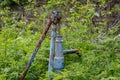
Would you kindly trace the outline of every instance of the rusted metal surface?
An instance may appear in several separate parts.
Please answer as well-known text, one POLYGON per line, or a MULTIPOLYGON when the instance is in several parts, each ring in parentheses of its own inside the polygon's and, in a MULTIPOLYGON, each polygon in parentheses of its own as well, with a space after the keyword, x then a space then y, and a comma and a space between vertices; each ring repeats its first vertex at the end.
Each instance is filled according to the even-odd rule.
POLYGON ((44 39, 48 31, 51 24, 52 24, 51 20, 47 23, 46 27, 43 32, 42 35, 39 40, 35 48, 29 61, 24 71, 23 72, 22 76, 21 76, 20 80, 24 80, 25 77, 34 59, 34 58, 36 55, 40 46, 44 39))
MULTIPOLYGON (((23 72, 22 76, 21 76, 20 80, 24 80, 25 77, 34 59, 34 58, 36 55, 40 46, 44 39, 51 25, 52 24, 56 25, 58 22, 59 24, 59 22, 61 18, 59 14, 58 13, 60 12, 54 11, 51 13, 50 19, 46 26, 46 27, 43 32, 42 35, 39 40, 35 48, 29 61, 24 71, 23 72)), ((52 57, 52 56, 51 55, 51 57, 52 57)))
POLYGON ((64 49, 63 54, 67 54, 78 53, 78 49, 73 49, 71 50, 65 50, 64 49))
POLYGON ((38 42, 36 47, 40 47, 40 46, 46 35, 52 23, 51 19, 47 24, 46 27, 43 32, 41 37, 38 42))
POLYGON ((53 11, 50 16, 51 17, 49 17, 52 22, 52 23, 56 25, 60 23, 62 17, 61 16, 60 12, 58 11, 53 11))
POLYGON ((61 35, 60 31, 61 27, 59 22, 58 27, 58 35, 61 35))
POLYGON ((64 50, 63 52, 64 56, 66 54, 77 54, 80 58, 81 54, 80 56, 78 49, 74 49, 70 50, 64 50))

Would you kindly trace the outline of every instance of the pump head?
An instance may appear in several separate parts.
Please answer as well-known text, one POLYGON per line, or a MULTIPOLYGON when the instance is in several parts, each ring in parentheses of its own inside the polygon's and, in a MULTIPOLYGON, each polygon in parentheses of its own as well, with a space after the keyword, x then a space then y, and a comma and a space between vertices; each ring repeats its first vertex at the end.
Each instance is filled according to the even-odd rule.
POLYGON ((61 17, 61 15, 59 11, 52 11, 51 16, 50 14, 50 19, 52 22, 52 23, 56 25, 56 24, 60 23, 61 17))

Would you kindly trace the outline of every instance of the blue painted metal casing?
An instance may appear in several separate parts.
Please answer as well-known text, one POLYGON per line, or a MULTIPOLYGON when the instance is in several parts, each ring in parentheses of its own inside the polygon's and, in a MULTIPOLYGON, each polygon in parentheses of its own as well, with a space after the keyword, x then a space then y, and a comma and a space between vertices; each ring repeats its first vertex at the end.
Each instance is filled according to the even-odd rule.
POLYGON ((53 72, 54 59, 55 51, 55 45, 56 33, 56 25, 53 25, 52 30, 51 37, 50 48, 50 52, 49 61, 48 72, 53 72))
POLYGON ((55 49, 55 54, 56 52, 54 59, 54 68, 55 72, 60 73, 61 71, 64 67, 64 60, 63 49, 62 44, 63 40, 62 42, 62 36, 59 35, 59 37, 58 35, 55 43, 56 48, 55 49))

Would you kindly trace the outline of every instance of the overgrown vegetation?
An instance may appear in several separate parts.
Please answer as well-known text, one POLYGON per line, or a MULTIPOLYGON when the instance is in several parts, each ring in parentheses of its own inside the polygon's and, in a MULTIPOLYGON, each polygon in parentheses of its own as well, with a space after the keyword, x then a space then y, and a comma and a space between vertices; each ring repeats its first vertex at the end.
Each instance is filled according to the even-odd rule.
MULTIPOLYGON (((111 28, 106 32, 106 25, 107 21, 105 20, 99 23, 100 24, 95 27, 92 21, 93 17, 99 14, 94 11, 94 9, 96 4, 88 0, 88 1, 84 2, 85 4, 78 0, 47 0, 43 1, 39 0, 28 0, 28 2, 22 2, 23 6, 19 9, 14 9, 9 5, 12 4, 9 0, 3 0, 0 4, 1 8, 0 13, 0 64, 0 80, 19 80, 22 73, 29 59, 38 40, 41 35, 43 29, 44 29, 48 19, 48 16, 52 10, 57 10, 61 11, 62 15, 61 27, 61 32, 63 36, 64 44, 64 49, 71 49, 78 48, 81 55, 80 59, 78 56, 74 55, 66 55, 65 58, 65 67, 62 73, 61 74, 57 74, 53 73, 54 80, 108 80, 120 80, 120 35, 118 31, 120 30, 120 21, 117 23, 111 28)), ((46 38, 42 44, 32 65, 25 79, 26 80, 47 80, 49 75, 47 70, 48 68, 49 51, 50 43, 50 29, 46 37, 46 38)), ((99 5, 103 7, 105 3, 111 1, 109 0, 101 0, 99 5)), ((112 8, 112 11, 120 11, 120 7, 115 7, 117 8, 112 8)), ((16 4, 20 5, 20 0, 13 0, 16 4)), ((101 14, 103 15, 107 15, 107 13, 103 11, 101 14)), ((109 14, 111 14, 111 11, 109 11, 109 14)))

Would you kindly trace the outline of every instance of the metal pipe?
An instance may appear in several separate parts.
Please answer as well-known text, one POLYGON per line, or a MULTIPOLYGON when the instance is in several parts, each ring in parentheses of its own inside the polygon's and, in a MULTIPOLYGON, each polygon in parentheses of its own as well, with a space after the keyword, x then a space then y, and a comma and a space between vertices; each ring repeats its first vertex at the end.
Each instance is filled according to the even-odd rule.
POLYGON ((65 50, 64 49, 63 54, 68 54, 77 53, 78 51, 78 49, 74 49, 70 50, 65 50))
POLYGON ((71 50, 64 50, 63 52, 64 56, 66 54, 77 54, 80 58, 80 55, 78 49, 73 49, 71 50))
POLYGON ((55 44, 56 32, 56 25, 53 25, 51 35, 50 50, 49 60, 48 71, 48 72, 52 72, 53 70, 54 59, 55 51, 55 44))
POLYGON ((55 43, 56 48, 55 46, 55 54, 56 52, 54 59, 54 68, 55 72, 60 73, 61 71, 64 67, 64 60, 63 49, 62 42, 63 44, 62 38, 63 37, 59 35, 59 37, 58 35, 55 43))

